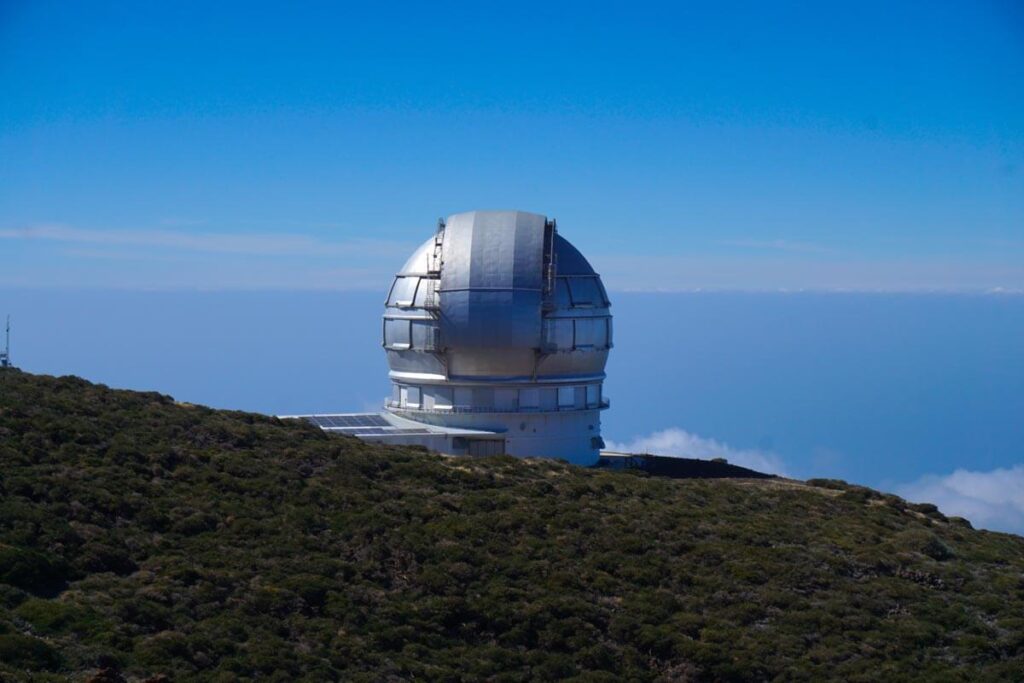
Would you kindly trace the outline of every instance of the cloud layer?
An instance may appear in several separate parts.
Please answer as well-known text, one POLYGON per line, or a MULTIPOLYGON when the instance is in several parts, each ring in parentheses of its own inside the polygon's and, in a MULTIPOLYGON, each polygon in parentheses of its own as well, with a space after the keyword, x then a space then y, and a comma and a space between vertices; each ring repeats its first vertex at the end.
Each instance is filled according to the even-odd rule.
POLYGON ((784 465, 779 457, 772 453, 758 450, 736 449, 713 439, 701 437, 679 428, 670 428, 635 438, 628 442, 608 442, 607 447, 611 450, 633 453, 647 453, 659 455, 705 459, 720 457, 725 458, 732 464, 768 473, 785 475, 784 465))
POLYGON ((985 472, 981 472, 959 469, 948 475, 926 475, 913 482, 896 487, 895 492, 910 501, 934 503, 944 514, 964 517, 978 527, 1024 535, 1024 463, 1007 468, 1000 468, 985 472))
MULTIPOLYGON (((291 230, 231 232, 202 229, 207 222, 165 218, 160 228, 100 229, 49 223, 18 227, 0 226, 0 245, 7 243, 16 248, 0 250, 0 286, 99 286, 142 289, 188 288, 211 289, 257 288, 264 289, 360 289, 367 286, 367 277, 338 277, 332 269, 360 270, 380 289, 417 244, 380 238, 350 225, 293 225, 291 230), (157 264, 176 258, 176 270, 164 275, 157 264), (325 273, 324 264, 332 259, 331 272, 325 273), (177 276, 187 269, 185 279, 177 276)), ((710 252, 639 254, 587 250, 592 262, 601 270, 607 288, 617 291, 654 291, 677 292, 712 291, 985 292, 1003 294, 1024 294, 1024 272, 1017 243, 991 246, 999 252, 993 257, 974 261, 937 255, 898 259, 838 252, 829 246, 786 239, 734 239, 718 243, 710 252)))
POLYGON ((312 236, 301 234, 191 232, 182 230, 95 230, 55 224, 46 224, 14 229, 0 229, 0 239, 31 240, 124 247, 123 246, 181 250, 208 253, 260 255, 335 256, 375 254, 389 256, 411 250, 413 245, 383 240, 355 239, 343 242, 324 241, 312 236))
POLYGON ((0 286, 33 287, 108 288, 138 290, 196 289, 201 290, 352 290, 385 288, 406 256, 413 251, 415 244, 365 237, 344 240, 299 233, 211 232, 181 229, 100 230, 49 224, 13 229, 0 228, 0 286), (19 248, 6 249, 5 241, 19 248))

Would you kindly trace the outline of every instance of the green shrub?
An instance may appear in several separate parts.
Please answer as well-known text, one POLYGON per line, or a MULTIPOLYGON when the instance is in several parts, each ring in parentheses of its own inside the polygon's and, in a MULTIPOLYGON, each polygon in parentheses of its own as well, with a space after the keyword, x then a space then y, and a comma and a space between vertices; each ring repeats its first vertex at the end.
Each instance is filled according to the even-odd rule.
POLYGON ((78 606, 54 600, 30 599, 22 603, 14 612, 18 616, 31 624, 35 633, 42 635, 52 635, 72 631, 79 632, 96 628, 98 620, 89 610, 78 606))
POLYGON ((894 546, 899 549, 904 549, 923 554, 935 560, 943 561, 954 558, 955 554, 951 547, 941 540, 932 532, 922 529, 911 529, 897 535, 893 541, 894 546))
POLYGON ((62 660, 58 652, 46 642, 38 638, 19 634, 8 633, 0 635, 0 664, 19 670, 37 671, 55 670, 61 667, 62 660))
POLYGON ((37 595, 54 595, 64 588, 68 579, 68 568, 63 559, 25 548, 18 548, 0 545, 0 583, 5 583, 22 589, 37 595))
POLYGON ((839 481, 773 482, 662 479, 645 473, 593 471, 550 461, 510 458, 458 459, 328 435, 309 425, 249 414, 173 404, 168 398, 13 372, 0 388, 0 679, 60 680, 96 668, 99 655, 122 666, 129 681, 165 673, 179 680, 528 680, 559 678, 582 681, 727 680, 1013 680, 1024 667, 1024 539, 977 531, 930 508, 839 481))

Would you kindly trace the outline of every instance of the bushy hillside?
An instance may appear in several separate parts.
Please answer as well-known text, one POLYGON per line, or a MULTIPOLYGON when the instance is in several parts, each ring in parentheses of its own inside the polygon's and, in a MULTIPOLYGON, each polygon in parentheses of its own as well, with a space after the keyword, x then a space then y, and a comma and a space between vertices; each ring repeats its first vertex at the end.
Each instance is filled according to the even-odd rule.
POLYGON ((767 480, 674 480, 581 469, 550 461, 445 458, 414 449, 377 447, 272 418, 180 404, 163 395, 110 390, 75 378, 49 378, 10 371, 0 375, 0 679, 85 680, 103 664, 108 680, 165 674, 172 680, 528 680, 575 677, 579 680, 1020 680, 1024 669, 1024 538, 980 531, 923 506, 837 482, 802 483, 767 480))

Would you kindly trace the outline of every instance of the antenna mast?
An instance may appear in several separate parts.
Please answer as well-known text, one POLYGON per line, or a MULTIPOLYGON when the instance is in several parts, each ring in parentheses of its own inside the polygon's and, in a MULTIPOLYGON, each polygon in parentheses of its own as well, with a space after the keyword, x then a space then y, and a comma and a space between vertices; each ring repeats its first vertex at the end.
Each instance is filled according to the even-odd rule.
POLYGON ((4 350, 0 355, 0 368, 5 368, 10 367, 10 316, 8 315, 6 319, 5 342, 5 346, 4 350))

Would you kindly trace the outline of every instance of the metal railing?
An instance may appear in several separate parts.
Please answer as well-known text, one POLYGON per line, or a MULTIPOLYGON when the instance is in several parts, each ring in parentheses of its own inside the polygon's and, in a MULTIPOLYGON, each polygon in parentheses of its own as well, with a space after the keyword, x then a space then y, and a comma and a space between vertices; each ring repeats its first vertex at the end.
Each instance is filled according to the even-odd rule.
POLYGON ((502 408, 453 406, 449 408, 435 408, 431 409, 406 405, 401 405, 399 401, 389 399, 385 401, 384 408, 390 411, 400 411, 414 413, 435 414, 439 415, 450 414, 493 414, 497 413, 514 414, 525 414, 584 411, 591 410, 603 410, 610 407, 610 399, 604 398, 597 405, 581 407, 557 407, 552 409, 530 408, 506 409, 502 408))

